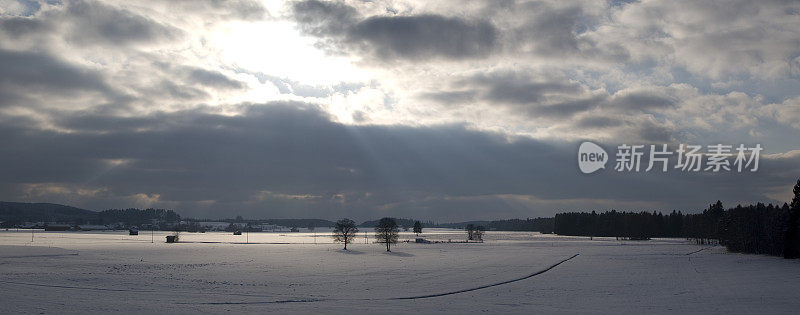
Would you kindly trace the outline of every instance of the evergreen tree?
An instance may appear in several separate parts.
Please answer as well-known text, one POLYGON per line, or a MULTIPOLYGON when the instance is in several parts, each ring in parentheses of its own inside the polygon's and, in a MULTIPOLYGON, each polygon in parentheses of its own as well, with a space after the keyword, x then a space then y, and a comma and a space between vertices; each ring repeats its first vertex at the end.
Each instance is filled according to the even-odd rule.
POLYGON ((648 239, 652 237, 682 237, 695 240, 699 244, 718 242, 726 247, 729 251, 783 256, 787 258, 800 258, 800 179, 793 188, 794 196, 790 204, 776 205, 759 203, 745 206, 740 205, 726 210, 719 200, 699 214, 685 214, 673 210, 668 216, 657 212, 618 212, 614 210, 601 213, 573 212, 555 214, 553 225, 555 234, 579 236, 601 236, 634 239, 648 239))
POLYGON ((789 216, 785 238, 786 240, 784 244, 784 258, 797 258, 800 253, 798 235, 798 226, 800 219, 800 179, 793 189, 794 196, 789 208, 789 216))

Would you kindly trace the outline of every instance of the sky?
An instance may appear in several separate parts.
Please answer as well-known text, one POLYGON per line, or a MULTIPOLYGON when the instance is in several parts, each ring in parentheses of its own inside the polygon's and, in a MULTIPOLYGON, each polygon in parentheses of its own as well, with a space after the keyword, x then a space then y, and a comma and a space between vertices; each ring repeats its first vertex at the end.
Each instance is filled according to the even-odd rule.
POLYGON ((251 1, 186 0, 66 1, 0 0, 0 201, 61 203, 93 210, 152 207, 174 209, 186 218, 350 218, 362 220, 391 216, 443 222, 548 216, 565 211, 699 211, 718 199, 731 208, 737 204, 788 202, 800 171, 800 2, 786 1, 251 1), (690 172, 678 170, 639 172, 614 170, 615 156, 620 144, 667 145, 672 152, 682 144, 762 147, 757 171, 690 172), (588 140, 606 149, 610 159, 606 168, 587 175, 578 169, 578 145, 588 140))

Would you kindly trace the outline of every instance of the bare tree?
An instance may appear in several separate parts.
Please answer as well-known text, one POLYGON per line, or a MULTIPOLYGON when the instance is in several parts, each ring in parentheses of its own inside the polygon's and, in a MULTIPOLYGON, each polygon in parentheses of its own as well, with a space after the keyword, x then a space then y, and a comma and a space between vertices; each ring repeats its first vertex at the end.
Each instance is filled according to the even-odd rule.
POLYGON ((397 243, 399 230, 398 226, 395 220, 391 218, 382 218, 379 222, 375 229, 376 234, 375 236, 379 243, 386 243, 387 252, 391 252, 390 247, 392 243, 397 243))
POLYGON ((473 224, 467 224, 465 228, 465 230, 467 233, 467 241, 474 240, 475 234, 475 225, 473 224))
POLYGON ((485 232, 485 227, 481 226, 477 226, 475 229, 474 233, 473 231, 473 236, 474 240, 481 242, 483 242, 483 240, 482 238, 485 232))
POLYGON ((352 242, 355 238, 358 230, 354 221, 349 219, 341 219, 335 223, 334 231, 333 237, 335 242, 344 242, 344 250, 347 250, 347 244, 352 242))

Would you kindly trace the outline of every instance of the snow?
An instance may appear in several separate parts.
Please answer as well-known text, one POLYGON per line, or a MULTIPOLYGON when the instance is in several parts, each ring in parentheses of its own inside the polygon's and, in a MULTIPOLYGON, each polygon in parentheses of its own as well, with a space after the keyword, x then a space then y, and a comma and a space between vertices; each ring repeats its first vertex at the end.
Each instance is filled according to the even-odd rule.
MULTIPOLYGON (((340 244, 332 244, 328 231, 317 227, 316 233, 251 233, 239 236, 221 232, 181 233, 181 243, 167 244, 163 241, 168 232, 155 232, 152 244, 150 231, 141 231, 138 236, 129 236, 126 231, 66 232, 35 231, 32 243, 30 230, 0 231, 0 292, 3 310, 14 313, 141 312, 193 313, 198 312, 262 312, 389 313, 434 312, 463 313, 476 310, 497 313, 794 313, 800 306, 800 261, 763 256, 726 253, 722 247, 703 247, 678 239, 658 239, 650 241, 617 241, 612 238, 569 237, 519 232, 487 232, 484 243, 415 244, 413 233, 401 233, 401 240, 409 240, 413 243, 398 243, 391 254, 370 239, 365 245, 362 231, 346 253, 340 244), (462 291, 512 280, 516 281, 466 292, 419 299, 397 299, 462 291), (537 275, 525 279, 577 254, 574 258, 537 275)), ((441 229, 426 229, 422 237, 431 240, 463 240, 465 232, 441 229)))

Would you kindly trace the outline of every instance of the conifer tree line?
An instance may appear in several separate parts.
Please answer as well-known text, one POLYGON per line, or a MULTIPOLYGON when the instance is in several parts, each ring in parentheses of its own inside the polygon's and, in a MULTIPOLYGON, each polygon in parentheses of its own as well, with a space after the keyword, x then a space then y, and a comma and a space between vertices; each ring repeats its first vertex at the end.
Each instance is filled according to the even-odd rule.
POLYGON ((648 239, 654 237, 682 237, 695 240, 699 244, 718 243, 725 246, 729 251, 736 252, 763 254, 795 258, 800 257, 800 179, 793 188, 794 196, 792 202, 778 205, 760 203, 744 206, 740 205, 726 210, 720 201, 710 205, 701 214, 684 214, 679 211, 673 211, 666 215, 659 212, 619 212, 614 210, 600 213, 572 212, 555 214, 554 232, 560 235, 583 236, 598 236, 637 239, 648 239))

